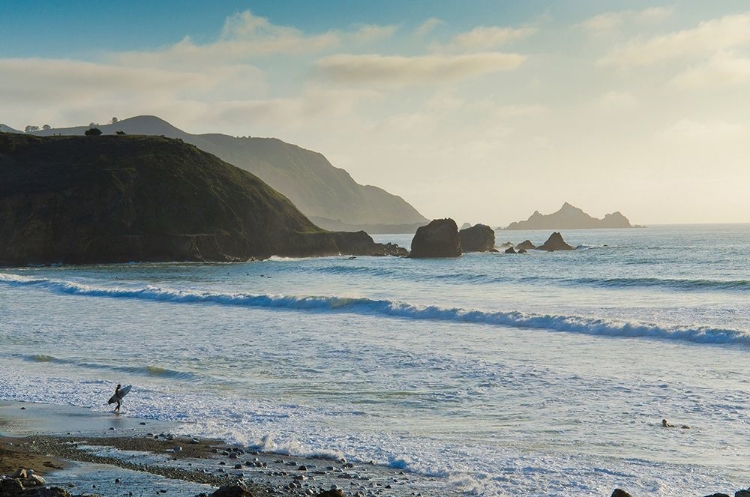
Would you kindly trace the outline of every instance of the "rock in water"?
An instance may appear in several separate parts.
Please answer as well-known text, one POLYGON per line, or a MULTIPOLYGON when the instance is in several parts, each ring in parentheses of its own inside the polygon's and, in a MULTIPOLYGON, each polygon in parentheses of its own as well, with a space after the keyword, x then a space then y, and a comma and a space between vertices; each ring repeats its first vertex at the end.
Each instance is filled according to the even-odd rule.
POLYGON ((521 250, 531 250, 536 249, 536 247, 533 243, 528 240, 525 240, 516 246, 516 249, 520 251, 521 250))
POLYGON ((509 254, 515 254, 517 253, 514 247, 510 247, 504 251, 504 253, 509 254))
POLYGON ((486 225, 480 224, 474 225, 476 226, 460 229, 459 236, 462 252, 487 252, 492 250, 495 245, 495 233, 493 229, 486 225))
POLYGON ((431 221, 427 226, 423 226, 418 229, 412 241, 412 250, 410 256, 412 258, 458 257, 462 254, 462 250, 457 227, 455 220, 449 219, 439 219, 431 221))
POLYGON ((615 489, 611 495, 611 497, 633 497, 629 493, 623 490, 618 488, 619 489, 615 489))
POLYGON ((553 251, 566 250, 574 250, 574 248, 566 243, 559 232, 554 232, 543 245, 538 247, 539 250, 553 251))

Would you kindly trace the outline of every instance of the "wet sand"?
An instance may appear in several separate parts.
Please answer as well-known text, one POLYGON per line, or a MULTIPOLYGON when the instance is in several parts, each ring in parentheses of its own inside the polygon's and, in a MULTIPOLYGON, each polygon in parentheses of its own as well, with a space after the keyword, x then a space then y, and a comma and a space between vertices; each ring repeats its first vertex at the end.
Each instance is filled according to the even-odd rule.
POLYGON ((44 404, 0 402, 0 453, 3 463, 0 474, 9 474, 19 468, 30 468, 46 477, 48 485, 66 487, 75 493, 81 489, 102 495, 132 495, 160 493, 175 495, 209 494, 222 485, 238 482, 244 483, 258 496, 275 495, 301 496, 314 495, 332 488, 341 489, 345 495, 372 497, 390 496, 445 495, 445 482, 438 479, 409 474, 391 467, 320 458, 293 457, 288 455, 258 452, 251 448, 227 445, 223 441, 173 435, 176 424, 145 420, 69 406, 53 406, 44 404))

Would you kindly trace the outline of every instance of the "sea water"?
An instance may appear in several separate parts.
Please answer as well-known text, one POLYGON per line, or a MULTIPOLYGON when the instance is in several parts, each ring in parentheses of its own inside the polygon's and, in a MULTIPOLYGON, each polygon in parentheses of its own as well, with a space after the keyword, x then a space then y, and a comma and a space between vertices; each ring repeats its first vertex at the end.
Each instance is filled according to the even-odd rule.
MULTIPOLYGON (((607 495, 618 486, 636 495, 700 495, 749 487, 750 481, 750 225, 668 226, 626 230, 562 231, 576 251, 468 254, 456 259, 416 260, 387 257, 282 259, 230 264, 138 264, 0 268, 0 399, 72 404, 103 412, 116 383, 134 385, 122 408, 126 416, 183 421, 188 432, 291 454, 325 455, 381 464, 443 479, 445 494, 514 495, 607 495), (663 417, 678 427, 661 428, 663 417)), ((497 231, 497 242, 545 241, 550 232, 497 231)), ((410 236, 378 236, 378 240, 409 245, 410 236)))

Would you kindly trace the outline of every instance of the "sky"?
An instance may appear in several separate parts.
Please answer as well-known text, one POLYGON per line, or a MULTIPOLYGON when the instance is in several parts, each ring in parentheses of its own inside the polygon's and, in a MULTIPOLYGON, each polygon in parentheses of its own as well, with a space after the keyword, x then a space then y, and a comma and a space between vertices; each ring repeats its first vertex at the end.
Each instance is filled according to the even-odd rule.
POLYGON ((56 2, 31 0, 0 3, 0 122, 20 130, 29 125, 63 127, 147 114, 158 116, 191 133, 219 132, 237 136, 271 136, 323 153, 334 166, 347 170, 359 183, 376 185, 403 197, 427 217, 503 226, 538 212, 553 213, 566 201, 597 217, 619 210, 637 224, 750 222, 750 5, 745 1, 466 1, 200 1, 56 2))

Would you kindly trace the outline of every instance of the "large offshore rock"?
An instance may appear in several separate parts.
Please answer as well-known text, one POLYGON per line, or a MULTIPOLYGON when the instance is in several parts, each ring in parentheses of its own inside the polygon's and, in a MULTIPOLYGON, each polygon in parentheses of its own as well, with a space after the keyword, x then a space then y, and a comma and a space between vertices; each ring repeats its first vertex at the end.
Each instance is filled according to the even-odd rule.
POLYGON ((456 257, 460 256, 462 252, 457 226, 454 220, 449 219, 439 219, 431 221, 427 226, 423 226, 418 229, 412 241, 412 249, 410 255, 411 258, 425 258, 456 257))
POLYGON ((462 252, 487 252, 492 250, 495 246, 495 233, 493 229, 486 225, 478 224, 471 227, 459 230, 459 237, 461 245, 462 252))

